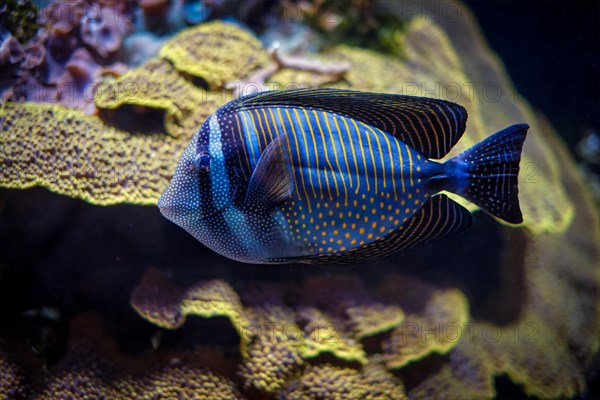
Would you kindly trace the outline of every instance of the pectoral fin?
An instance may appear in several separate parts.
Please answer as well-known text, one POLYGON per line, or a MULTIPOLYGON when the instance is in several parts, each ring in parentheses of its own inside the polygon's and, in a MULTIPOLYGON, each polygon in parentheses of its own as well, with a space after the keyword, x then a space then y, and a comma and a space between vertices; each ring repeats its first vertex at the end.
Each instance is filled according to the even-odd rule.
POLYGON ((248 184, 245 201, 248 206, 268 210, 291 197, 294 187, 294 180, 292 166, 289 157, 289 146, 288 139, 286 134, 281 134, 270 143, 261 155, 248 184))

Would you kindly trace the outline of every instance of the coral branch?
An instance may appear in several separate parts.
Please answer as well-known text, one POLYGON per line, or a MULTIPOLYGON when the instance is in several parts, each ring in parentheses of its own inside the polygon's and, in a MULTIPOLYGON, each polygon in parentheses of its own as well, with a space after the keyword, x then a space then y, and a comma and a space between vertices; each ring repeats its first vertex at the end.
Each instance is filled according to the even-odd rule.
POLYGON ((279 49, 279 45, 275 44, 269 51, 273 63, 259 69, 250 76, 248 80, 237 82, 230 82, 226 84, 225 89, 234 90, 235 97, 240 97, 241 95, 255 93, 263 91, 270 90, 270 85, 266 83, 275 73, 285 68, 301 71, 305 71, 323 75, 329 75, 332 82, 341 80, 350 69, 350 64, 346 62, 338 63, 326 63, 316 60, 311 60, 303 57, 284 55, 280 54, 279 49))

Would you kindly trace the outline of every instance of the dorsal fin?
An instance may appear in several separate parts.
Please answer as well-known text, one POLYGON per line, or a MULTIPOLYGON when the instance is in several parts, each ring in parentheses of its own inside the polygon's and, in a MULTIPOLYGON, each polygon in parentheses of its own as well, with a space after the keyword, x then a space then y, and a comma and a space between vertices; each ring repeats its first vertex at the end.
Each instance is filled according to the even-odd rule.
POLYGON ((472 222, 472 217, 469 211, 443 194, 432 197, 408 220, 396 230, 379 240, 364 246, 341 253, 303 257, 288 262, 294 261, 315 264, 324 264, 345 265, 377 260, 391 255, 405 252, 421 246, 432 241, 463 230, 471 226, 472 222))
POLYGON ((466 127, 467 113, 463 107, 455 103, 431 98, 333 89, 295 89, 289 90, 263 92, 242 97, 232 103, 226 108, 232 111, 264 107, 306 107, 335 113, 356 119, 389 133, 423 154, 428 158, 439 159, 446 155, 461 137, 466 127))

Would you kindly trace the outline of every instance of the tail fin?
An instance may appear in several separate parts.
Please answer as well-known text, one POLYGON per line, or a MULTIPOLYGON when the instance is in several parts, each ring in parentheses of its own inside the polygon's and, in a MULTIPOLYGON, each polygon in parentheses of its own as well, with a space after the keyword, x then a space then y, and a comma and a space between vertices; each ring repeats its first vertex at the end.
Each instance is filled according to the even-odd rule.
POLYGON ((496 133, 447 162, 452 167, 456 167, 463 172, 461 175, 467 179, 466 184, 458 185, 460 188, 457 193, 493 215, 509 223, 519 223, 523 221, 518 199, 518 174, 522 148, 529 126, 525 124, 515 124, 496 133))

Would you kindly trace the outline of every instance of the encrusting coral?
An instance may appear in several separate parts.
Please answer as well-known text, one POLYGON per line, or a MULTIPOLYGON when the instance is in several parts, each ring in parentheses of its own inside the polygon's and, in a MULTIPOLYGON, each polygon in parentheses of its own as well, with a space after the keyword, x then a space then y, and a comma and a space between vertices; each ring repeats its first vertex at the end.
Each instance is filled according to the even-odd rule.
POLYGON ((142 281, 132 295, 131 304, 138 313, 158 326, 169 329, 175 329, 183 325, 187 316, 192 315, 208 318, 218 316, 228 317, 238 331, 249 324, 238 296, 235 292, 226 282, 219 280, 198 283, 184 290, 174 287, 155 269, 150 269, 144 276, 142 281))
MULTIPOLYGON (((69 345, 66 354, 60 362, 49 374, 43 373, 38 379, 44 378, 48 382, 39 390, 34 390, 31 398, 38 400, 79 399, 122 399, 126 400, 176 399, 188 400, 209 399, 244 399, 232 380, 202 368, 187 366, 168 365, 154 359, 136 360, 118 353, 115 344, 106 334, 101 320, 95 315, 79 315, 72 320, 69 345)), ((18 395, 14 397, 7 396, 2 399, 19 399, 18 395)))
MULTIPOLYGON (((128 107, 134 107, 139 116, 134 120, 140 122, 153 111, 159 110, 167 113, 163 120, 158 120, 156 125, 163 126, 167 133, 175 137, 182 136, 188 140, 190 136, 207 117, 207 110, 213 111, 231 97, 224 93, 211 93, 194 85, 190 81, 215 89, 223 88, 228 81, 241 78, 258 68, 268 63, 268 54, 261 46, 259 41, 248 32, 233 25, 220 22, 211 22, 186 30, 172 38, 160 51, 160 58, 151 59, 138 68, 129 72, 113 82, 107 80, 96 91, 95 102, 102 118, 119 123, 121 114, 109 116, 111 110, 125 109, 125 113, 131 113, 128 107)), ((127 130, 136 130, 136 127, 128 126, 127 130)))
POLYGON ((410 390, 411 398, 443 398, 460 400, 461 399, 475 399, 494 398, 496 394, 494 386, 494 373, 489 356, 482 349, 480 344, 473 339, 478 332, 473 332, 464 335, 447 357, 447 361, 438 369, 431 373, 423 380, 410 390))
POLYGON ((290 384, 282 395, 280 399, 308 399, 312 400, 325 399, 347 400, 354 399, 366 399, 370 400, 381 399, 391 399, 398 400, 407 399, 400 381, 392 375, 372 364, 362 372, 351 368, 334 366, 330 364, 309 366, 300 378, 290 384))
POLYGON ((204 91, 200 90, 185 79, 173 69, 167 61, 160 59, 151 59, 139 68, 128 72, 114 82, 105 82, 97 88, 95 100, 101 117, 106 120, 113 121, 118 124, 122 120, 128 121, 126 128, 135 131, 146 131, 151 130, 149 122, 144 123, 144 119, 149 120, 158 125, 158 129, 164 129, 170 135, 174 137, 182 136, 187 137, 206 117, 206 107, 198 106, 207 101, 204 91), (158 110, 165 112, 164 116, 159 115, 157 121, 153 121, 153 112, 158 110), (122 117, 128 114, 128 120, 122 117), (132 113, 135 117, 130 121, 132 113))
POLYGON ((419 315, 408 314, 401 325, 400 324, 382 344, 384 360, 389 368, 400 368, 414 361, 422 359, 432 353, 445 354, 455 346, 462 332, 463 328, 467 325, 469 317, 468 303, 461 291, 454 289, 438 292, 433 294, 419 315))
MULTIPOLYGON (((345 328, 345 335, 362 339, 390 331, 399 325, 404 319, 404 313, 401 307, 394 303, 386 304, 374 298, 369 292, 363 283, 356 279, 338 276, 334 279, 318 277, 310 278, 306 285, 312 288, 308 296, 301 289, 296 289, 297 302, 306 306, 302 311, 306 320, 316 319, 308 317, 322 311, 327 313, 329 319, 334 319, 336 329, 345 328)), ((305 329, 312 329, 306 324, 305 329)), ((325 329, 332 327, 328 324, 325 329)))
MULTIPOLYGON (((142 318, 163 329, 182 331, 192 315, 204 318, 226 317, 240 338, 238 372, 227 376, 185 365, 165 366, 135 375, 120 372, 112 375, 94 363, 82 364, 68 354, 43 382, 41 392, 53 399, 53 393, 73 393, 67 381, 78 378, 90 396, 102 392, 118 398, 132 398, 135 392, 149 397, 160 391, 184 398, 188 395, 168 391, 211 386, 232 399, 248 393, 260 398, 490 398, 496 396, 495 377, 505 376, 530 396, 542 398, 571 397, 585 392, 585 372, 598 348, 600 242, 598 213, 587 193, 578 170, 552 128, 525 103, 508 95, 515 92, 502 69, 467 19, 440 26, 428 19, 416 18, 405 25, 401 59, 366 50, 340 46, 318 56, 321 61, 349 63, 350 68, 336 85, 353 89, 445 97, 466 106, 470 115, 466 133, 451 156, 508 124, 525 121, 531 125, 522 166, 521 201, 525 222, 520 228, 494 225, 500 285, 481 296, 464 282, 434 283, 408 275, 410 269, 386 278, 374 288, 362 283, 358 277, 309 277, 300 282, 277 283, 278 292, 247 292, 249 288, 217 279, 204 279, 183 289, 171 284, 155 270, 150 270, 134 292, 130 303, 142 318), (494 100, 471 83, 494 83, 504 95, 494 100), (248 327, 265 325, 286 327, 268 335, 248 327)), ((187 41, 165 43, 161 56, 114 80, 104 82, 96 100, 102 119, 56 105, 5 103, 0 111, 0 185, 14 189, 41 185, 57 193, 97 204, 155 204, 194 129, 214 110, 234 95, 224 88, 228 82, 243 81, 269 62, 268 54, 245 30, 214 22, 179 34, 187 41), (140 112, 133 127, 112 127, 121 110, 140 112), (161 119, 158 132, 149 132, 141 123, 147 115, 161 119), (253 51, 241 50, 234 59, 231 52, 238 47, 217 32, 226 32, 253 51), (201 62, 193 61, 201 54, 210 54, 201 62), (138 84, 136 93, 126 91, 138 84)), ((329 78, 315 72, 285 68, 275 72, 268 83, 282 87, 292 82, 305 87, 329 78)), ((0 391, 5 376, 20 377, 13 364, 0 357, 0 391)), ((477 290, 488 283, 476 282, 477 290)))
POLYGON ((400 307, 392 305, 374 304, 376 305, 360 305, 346 309, 347 314, 349 318, 351 327, 355 333, 357 338, 362 339, 371 336, 376 335, 389 330, 397 326, 403 321, 405 317, 404 313, 400 307))
POLYGON ((268 54, 251 32, 246 31, 232 24, 225 24, 221 22, 210 22, 184 31, 175 36, 160 52, 161 57, 171 62, 178 71, 204 79, 212 89, 222 88, 228 82, 246 77, 252 71, 268 63, 269 59, 268 54))
POLYGON ((287 324, 271 320, 268 324, 263 319, 262 324, 257 324, 259 329, 266 328, 257 335, 251 338, 246 346, 246 356, 239 368, 239 374, 243 379, 245 389, 261 393, 278 393, 292 377, 297 374, 304 362, 301 355, 301 350, 303 343, 301 336, 291 336, 295 332, 289 329, 287 324))
POLYGON ((298 374, 304 364, 304 360, 301 353, 304 342, 301 331, 295 321, 295 313, 283 303, 282 294, 279 290, 274 291, 267 287, 261 287, 255 290, 249 290, 245 292, 241 296, 245 306, 245 314, 248 320, 248 324, 242 327, 240 337, 243 360, 238 369, 238 376, 242 378, 244 388, 249 391, 264 396, 279 392, 286 383, 298 374))
POLYGON ((171 177, 170 165, 175 162, 183 144, 166 135, 133 135, 106 125, 100 120, 77 111, 58 106, 29 103, 5 103, 0 109, 0 153, 2 158, 0 176, 2 186, 12 188, 24 188, 40 185, 61 194, 68 194, 96 204, 113 204, 123 202, 138 204, 154 204, 171 177))
MULTIPOLYGON (((304 363, 328 354, 345 364, 368 365, 368 360, 360 341, 362 331, 356 337, 353 331, 344 329, 356 323, 359 318, 357 313, 346 319, 335 319, 332 313, 327 314, 314 307, 294 309, 283 306, 284 299, 272 294, 263 306, 244 309, 233 289, 223 282, 201 282, 186 290, 176 288, 154 269, 149 269, 132 296, 132 305, 141 316, 159 326, 170 329, 181 328, 186 318, 193 315, 203 317, 228 316, 240 339, 240 352, 244 358, 239 371, 243 379, 245 388, 264 393, 277 393, 301 370, 304 363)), ((334 287, 342 285, 333 279, 307 282, 302 292, 315 293, 319 285, 334 287)), ((350 281, 356 290, 348 292, 349 305, 366 295, 366 290, 361 288, 360 281, 350 281)), ((384 329, 378 321, 379 332, 393 329, 399 322, 398 318, 394 322, 386 320, 384 329)), ((361 304, 362 315, 369 315, 370 304, 361 304)), ((381 305, 372 305, 375 313, 381 310, 381 305)), ((402 315, 400 308, 396 306, 396 311, 402 315)))
POLYGON ((21 399, 25 398, 26 390, 25 384, 26 380, 22 369, 12 358, 9 354, 4 344, 0 343, 0 399, 21 399))
POLYGON ((197 400, 201 399, 214 400, 244 399, 232 381, 224 377, 199 368, 177 367, 167 367, 139 379, 133 379, 120 385, 115 391, 118 397, 124 399, 133 399, 150 400, 158 398, 168 399, 197 400), (130 390, 124 392, 123 387, 129 386, 130 390))
POLYGON ((359 341, 355 338, 345 329, 345 321, 337 320, 315 308, 302 308, 298 312, 298 318, 302 326, 305 335, 302 353, 305 358, 310 359, 326 354, 330 354, 341 360, 348 362, 357 362, 363 365, 367 363, 366 355, 359 341))

